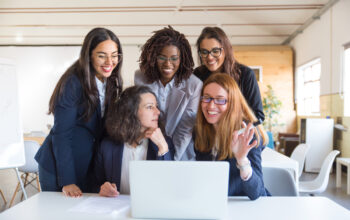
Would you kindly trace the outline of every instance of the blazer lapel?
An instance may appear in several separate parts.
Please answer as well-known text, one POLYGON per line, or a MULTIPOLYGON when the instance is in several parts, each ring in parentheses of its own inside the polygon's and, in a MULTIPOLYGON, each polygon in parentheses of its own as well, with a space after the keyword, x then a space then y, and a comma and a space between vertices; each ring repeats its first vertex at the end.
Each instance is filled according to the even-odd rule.
POLYGON ((168 104, 169 102, 166 118, 166 122, 165 129, 168 136, 172 136, 173 133, 175 129, 174 123, 175 125, 179 114, 177 114, 178 108, 179 110, 180 105, 186 94, 182 89, 182 84, 178 87, 174 87, 170 93, 169 95, 168 104))

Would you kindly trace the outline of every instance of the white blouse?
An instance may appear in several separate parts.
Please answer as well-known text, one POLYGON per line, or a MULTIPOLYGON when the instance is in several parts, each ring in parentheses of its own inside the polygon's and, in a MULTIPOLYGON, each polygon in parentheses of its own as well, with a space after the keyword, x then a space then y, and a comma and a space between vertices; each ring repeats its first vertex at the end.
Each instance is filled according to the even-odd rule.
POLYGON ((121 188, 117 190, 122 194, 130 194, 129 173, 129 162, 135 160, 146 160, 147 158, 147 154, 148 144, 149 140, 146 138, 141 141, 141 144, 135 147, 133 147, 127 143, 124 143, 124 147, 122 159, 121 178, 120 187, 121 188))

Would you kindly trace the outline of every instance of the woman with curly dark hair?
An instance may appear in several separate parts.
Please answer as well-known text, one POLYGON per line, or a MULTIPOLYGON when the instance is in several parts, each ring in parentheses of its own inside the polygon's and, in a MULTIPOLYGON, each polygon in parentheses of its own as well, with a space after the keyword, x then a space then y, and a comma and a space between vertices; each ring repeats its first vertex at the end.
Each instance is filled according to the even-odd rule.
POLYGON ((235 79, 242 93, 258 119, 262 121, 264 120, 265 116, 263 111, 261 97, 259 87, 253 71, 248 67, 237 62, 234 57, 232 46, 227 36, 223 30, 217 27, 205 27, 202 31, 198 39, 196 44, 202 65, 198 67, 194 70, 194 74, 204 82, 209 76, 215 73, 226 73, 235 79))
POLYGON ((130 194, 129 181, 129 162, 133 160, 172 160, 174 148, 170 139, 164 137, 161 131, 158 127, 158 119, 160 112, 157 107, 157 101, 155 96, 151 89, 145 86, 134 86, 126 89, 121 95, 120 99, 115 103, 110 104, 106 120, 106 127, 108 135, 102 142, 95 159, 95 173, 97 186, 95 190, 102 196, 114 197, 120 194, 130 194), (100 190, 97 189, 100 185, 100 190))
POLYGON ((192 137, 192 132, 195 121, 202 83, 197 77, 192 74, 194 64, 192 56, 190 44, 184 35, 170 26, 154 32, 154 35, 143 45, 140 60, 140 70, 135 71, 135 85, 148 85, 156 95, 159 101, 159 108, 161 112, 160 116, 160 120, 164 126, 165 134, 172 138, 175 148, 175 160, 194 160, 195 156, 193 147, 188 147, 192 137))
POLYGON ((122 91, 122 83, 121 72, 123 51, 119 40, 113 32, 104 28, 94 28, 87 35, 84 40, 81 50, 79 59, 64 73, 58 82, 49 102, 49 113, 54 114, 54 125, 35 157, 39 165, 39 174, 41 186, 43 191, 62 191, 66 196, 75 197, 81 196, 83 192, 89 192, 90 190, 88 185, 91 173, 90 165, 96 148, 101 139, 104 127, 104 114, 108 104, 117 99, 122 91))

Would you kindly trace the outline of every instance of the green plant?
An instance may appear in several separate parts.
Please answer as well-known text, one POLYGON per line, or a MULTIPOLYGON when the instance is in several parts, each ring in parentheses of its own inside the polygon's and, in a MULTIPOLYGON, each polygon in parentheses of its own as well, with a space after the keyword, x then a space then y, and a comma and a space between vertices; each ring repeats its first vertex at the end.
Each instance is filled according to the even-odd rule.
POLYGON ((267 85, 268 90, 265 92, 265 96, 263 99, 263 108, 265 116, 265 120, 263 124, 266 130, 271 131, 276 127, 284 124, 280 123, 279 124, 278 118, 282 104, 282 103, 275 94, 273 89, 272 89, 271 85, 267 85))

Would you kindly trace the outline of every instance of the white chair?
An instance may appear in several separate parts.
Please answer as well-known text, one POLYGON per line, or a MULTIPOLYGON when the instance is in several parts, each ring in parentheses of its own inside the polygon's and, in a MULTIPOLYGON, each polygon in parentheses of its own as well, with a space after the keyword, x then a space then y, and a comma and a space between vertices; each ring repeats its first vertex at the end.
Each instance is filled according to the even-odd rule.
POLYGON ((0 190, 0 194, 5 204, 5 206, 7 202, 3 193, 1 189, 0 190))
MULTIPOLYGON (((35 141, 24 141, 25 157, 25 165, 17 169, 22 172, 24 173, 20 177, 24 179, 24 187, 30 185, 35 179, 37 183, 37 188, 40 193, 40 188, 38 170, 38 164, 34 158, 35 155, 40 147, 40 145, 35 141), (28 178, 31 177, 31 179, 28 178)), ((11 207, 18 191, 20 187, 20 183, 18 182, 17 186, 11 200, 9 207, 11 207)), ((22 200, 23 198, 23 193, 21 199, 22 200)))
POLYGON ((329 153, 323 162, 320 171, 318 175, 314 180, 310 181, 299 181, 299 192, 311 194, 311 195, 324 192, 326 189, 328 184, 330 171, 335 158, 340 152, 337 150, 333 150, 333 151, 329 153))
POLYGON ((291 173, 287 170, 282 168, 272 167, 263 167, 262 169, 263 175, 263 179, 265 187, 271 194, 273 196, 298 196, 298 190, 297 192, 295 181, 291 173))
POLYGON ((298 178, 302 175, 304 166, 305 160, 307 153, 310 148, 308 144, 299 144, 293 151, 290 157, 290 158, 295 160, 298 161, 299 167, 299 174, 298 178))

